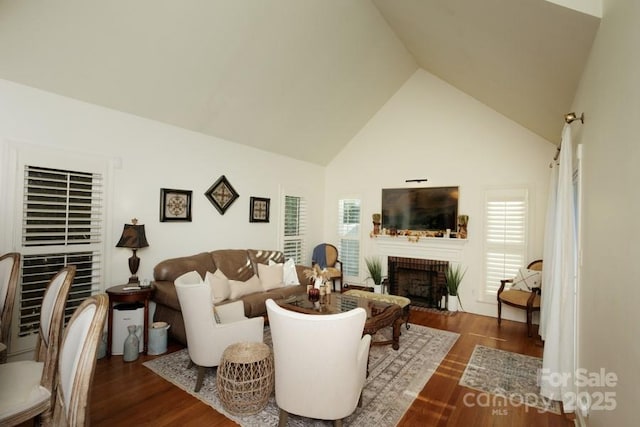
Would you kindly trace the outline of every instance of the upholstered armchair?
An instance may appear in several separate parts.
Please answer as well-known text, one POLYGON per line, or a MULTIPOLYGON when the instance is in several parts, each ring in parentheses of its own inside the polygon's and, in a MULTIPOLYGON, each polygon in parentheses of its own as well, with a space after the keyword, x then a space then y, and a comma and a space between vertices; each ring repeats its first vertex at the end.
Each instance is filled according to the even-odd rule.
POLYGON ((338 254, 338 250, 333 244, 323 243, 315 247, 312 254, 312 266, 318 265, 321 269, 325 269, 328 274, 329 278, 332 282, 332 289, 336 291, 336 280, 340 280, 340 291, 344 286, 342 268, 342 263, 339 259, 338 254))
POLYGON ((0 365, 0 425, 17 425, 37 417, 43 425, 50 425, 55 397, 53 390, 56 378, 59 351, 62 335, 66 302, 70 288, 75 276, 76 266, 67 266, 59 271, 50 281, 46 289, 41 306, 39 335, 35 351, 35 360, 10 362, 0 365))
MULTIPOLYGON (((528 284, 524 283, 522 289, 504 289, 507 283, 513 284, 514 279, 502 279, 500 287, 497 292, 498 312, 498 324, 500 325, 501 321, 502 305, 503 303, 516 308, 526 311, 526 320, 528 336, 532 337, 532 322, 533 312, 540 311, 541 295, 541 286, 527 288, 528 284)), ((532 262, 527 266, 527 270, 542 271, 543 264, 543 260, 537 260, 532 262)), ((521 281, 527 279, 525 278, 520 278, 521 281)))
POLYGON ((286 426, 289 413, 316 419, 333 420, 335 425, 341 426, 343 419, 352 414, 359 402, 366 378, 368 357, 371 340, 371 335, 362 336, 367 313, 360 307, 344 313, 325 315, 309 315, 286 310, 277 305, 271 298, 266 303, 273 344, 275 371, 275 394, 276 402, 280 409, 280 426, 286 426))
POLYGON ((19 277, 20 257, 20 253, 8 253, 0 257, 0 363, 5 363, 6 361, 9 341, 11 333, 11 323, 16 291, 19 277))
POLYGON ((175 281, 175 286, 182 313, 184 320, 188 351, 190 358, 190 367, 194 364, 198 367, 198 371, 195 392, 199 391, 202 385, 206 368, 218 366, 223 352, 229 345, 239 342, 263 342, 263 335, 264 321, 263 317, 247 318, 244 314, 244 306, 242 300, 218 306, 213 306, 213 299, 210 285, 202 280, 201 276, 195 270, 178 277, 175 281))

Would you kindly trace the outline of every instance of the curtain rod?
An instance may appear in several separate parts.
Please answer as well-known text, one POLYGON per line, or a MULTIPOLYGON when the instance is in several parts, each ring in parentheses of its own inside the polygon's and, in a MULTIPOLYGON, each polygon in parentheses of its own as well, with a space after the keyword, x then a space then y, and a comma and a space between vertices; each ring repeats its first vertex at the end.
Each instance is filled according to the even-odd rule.
MULTIPOLYGON (((564 115, 564 119, 567 124, 570 124, 576 120, 579 120, 583 125, 584 123, 584 112, 578 117, 575 112, 571 112, 564 115)), ((561 143, 560 143, 557 148, 556 153, 552 161, 549 166, 551 169, 553 166, 553 162, 556 162, 558 158, 561 151, 561 143)))

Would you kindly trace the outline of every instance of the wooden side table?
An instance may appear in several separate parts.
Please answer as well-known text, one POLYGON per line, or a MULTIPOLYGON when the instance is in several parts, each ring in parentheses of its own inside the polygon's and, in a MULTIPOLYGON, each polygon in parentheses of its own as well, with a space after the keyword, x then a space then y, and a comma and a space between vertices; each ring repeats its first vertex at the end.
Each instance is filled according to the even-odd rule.
POLYGON ((128 284, 124 285, 119 285, 108 288, 106 292, 109 298, 108 323, 107 346, 107 357, 111 356, 113 328, 113 312, 114 304, 119 303, 127 303, 140 302, 144 304, 143 335, 143 353, 147 354, 148 335, 149 300, 153 291, 151 287, 146 287, 138 289, 125 289, 133 286, 136 284, 128 284))

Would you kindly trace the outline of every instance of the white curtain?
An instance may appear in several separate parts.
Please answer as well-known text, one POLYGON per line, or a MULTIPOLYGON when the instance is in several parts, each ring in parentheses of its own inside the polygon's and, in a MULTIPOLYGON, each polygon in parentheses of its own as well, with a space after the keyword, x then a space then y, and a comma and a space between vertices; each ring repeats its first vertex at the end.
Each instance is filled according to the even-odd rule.
POLYGON ((545 235, 540 331, 544 341, 543 370, 541 377, 541 395, 554 400, 562 400, 565 406, 565 411, 570 412, 574 410, 570 392, 574 391, 573 385, 575 368, 574 364, 575 320, 575 301, 577 240, 575 215, 572 160, 573 152, 570 127, 567 123, 563 129, 555 197, 550 193, 547 219, 553 217, 552 221, 548 223, 545 235), (568 381, 558 381, 558 378, 568 378, 568 381))

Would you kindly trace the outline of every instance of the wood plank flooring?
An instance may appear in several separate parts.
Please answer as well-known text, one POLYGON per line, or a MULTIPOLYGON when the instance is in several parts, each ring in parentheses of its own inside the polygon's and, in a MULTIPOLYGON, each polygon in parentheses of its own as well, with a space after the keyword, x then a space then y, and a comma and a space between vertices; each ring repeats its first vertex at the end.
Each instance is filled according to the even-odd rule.
MULTIPOLYGON (((573 425, 572 417, 539 412, 535 409, 519 406, 465 405, 465 401, 476 403, 477 392, 457 385, 476 344, 492 347, 533 356, 541 357, 543 348, 539 339, 527 338, 526 324, 504 320, 499 328, 496 319, 460 312, 453 316, 414 310, 411 314, 411 323, 457 332, 461 336, 400 422, 399 426, 509 426, 564 427, 573 425)), ((136 362, 124 363, 121 356, 114 356, 97 361, 91 400, 91 426, 235 426, 236 424, 197 399, 154 374, 141 363, 155 356, 141 356, 136 362)), ((182 347, 171 343, 168 351, 174 351, 182 347)))

